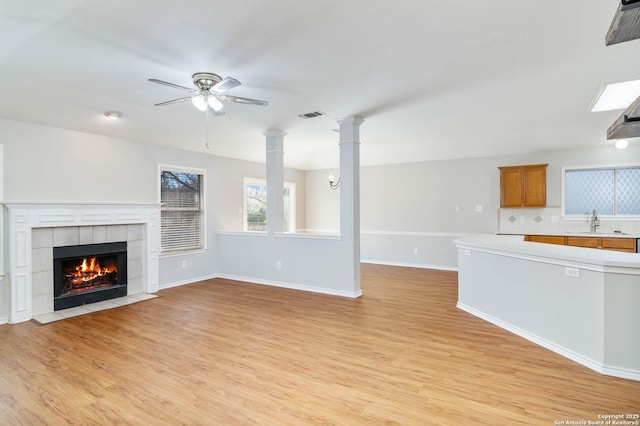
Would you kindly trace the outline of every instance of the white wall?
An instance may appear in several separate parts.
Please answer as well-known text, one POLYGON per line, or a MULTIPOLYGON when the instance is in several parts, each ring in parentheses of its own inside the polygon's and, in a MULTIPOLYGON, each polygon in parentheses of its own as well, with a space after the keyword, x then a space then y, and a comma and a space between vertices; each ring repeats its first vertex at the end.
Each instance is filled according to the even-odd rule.
MULTIPOLYGON (((4 201, 45 202, 137 203, 158 202, 159 192, 158 164, 205 169, 206 201, 207 250, 196 253, 160 257, 160 284, 161 288, 213 276, 219 272, 217 229, 242 229, 242 215, 238 208, 242 206, 242 180, 244 176, 264 177, 265 164, 254 163, 156 145, 0 119, 0 132, 4 147, 4 201), (188 262, 186 268, 181 267, 184 260, 188 262)), ((305 227, 305 173, 298 170, 285 170, 285 178, 298 184, 298 224, 305 227)))
POLYGON ((360 289, 355 287, 352 259, 344 254, 348 251, 347 243, 340 237, 297 234, 268 235, 264 233, 230 233, 221 231, 218 236, 219 241, 222 277, 243 281, 348 297, 358 297, 361 293, 360 289))
MULTIPOLYGON (((225 202, 216 204, 215 209, 217 213, 216 222, 212 230, 243 231, 243 177, 266 179, 266 168, 265 164, 219 157, 214 157, 213 164, 216 174, 220 178, 210 184, 214 186, 215 198, 225 202)), ((292 169, 284 169, 284 181, 296 183, 296 227, 305 229, 306 215, 306 173, 300 170, 292 169)))
MULTIPOLYGON (((7 322, 9 314, 9 280, 6 278, 4 252, 5 248, 4 233, 4 208, 0 204, 0 324, 7 322)), ((4 182, 4 145, 0 143, 0 200, 3 200, 4 182)))
MULTIPOLYGON (((158 163, 206 169, 207 225, 207 251, 194 254, 163 257, 160 262, 161 287, 165 287, 204 278, 220 272, 235 276, 240 273, 233 262, 223 272, 218 251, 235 250, 232 238, 219 239, 216 230, 242 231, 242 181, 245 176, 264 178, 267 174, 265 164, 225 158, 150 144, 0 119, 0 128, 4 149, 4 200, 42 202, 158 202, 158 163), (181 268, 183 259, 187 261, 187 268, 181 268)), ((361 167, 361 253, 364 261, 412 266, 457 269, 457 257, 453 240, 463 234, 495 232, 498 228, 499 182, 498 166, 549 162, 547 177, 548 205, 559 206, 561 194, 561 171, 563 166, 640 162, 640 147, 636 143, 623 152, 607 147, 578 150, 552 151, 523 155, 361 167), (482 212, 475 212, 475 206, 482 206, 482 212)), ((339 170, 304 171, 285 169, 284 180, 297 183, 297 228, 338 232, 340 219, 339 192, 329 189, 327 175, 339 176, 339 170)), ((281 239, 268 245, 266 256, 269 260, 264 269, 244 271, 245 276, 276 281, 280 278, 295 280, 304 272, 289 268, 298 263, 290 256, 281 272, 274 272, 274 258, 298 249, 313 256, 314 246, 319 264, 331 268, 331 241, 304 242, 281 239)), ((312 287, 318 285, 307 275, 308 280, 300 283, 312 287)), ((331 290, 345 291, 339 284, 331 290)))
MULTIPOLYGON (((371 166, 361 168, 361 248, 363 261, 411 266, 453 269, 457 268, 457 257, 453 240, 462 234, 493 233, 498 231, 499 203, 499 166, 548 163, 547 178, 547 205, 559 207, 561 203, 561 191, 562 167, 567 166, 640 162, 640 146, 633 144, 626 150, 621 151, 609 146, 586 149, 549 151, 527 154, 468 159, 371 166), (476 206, 482 206, 482 212, 476 212, 476 206)), ((307 171, 307 191, 310 195, 307 206, 307 229, 337 230, 339 226, 339 196, 329 188, 327 177, 330 173, 337 177, 337 170, 307 171)), ((538 214, 530 211, 526 220, 531 221, 538 214)), ((536 227, 541 228, 547 224, 535 222, 536 227)), ((366 140, 361 149, 366 150, 366 140)))

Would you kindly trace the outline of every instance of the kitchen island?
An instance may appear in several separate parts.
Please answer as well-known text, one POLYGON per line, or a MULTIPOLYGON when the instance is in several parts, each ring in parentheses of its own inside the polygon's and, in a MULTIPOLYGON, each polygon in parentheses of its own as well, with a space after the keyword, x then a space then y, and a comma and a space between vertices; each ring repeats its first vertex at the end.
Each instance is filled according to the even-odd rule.
POLYGON ((474 235, 455 240, 458 252, 459 290, 457 307, 603 374, 640 381, 640 254, 530 242, 525 242, 522 236, 490 235, 474 235))

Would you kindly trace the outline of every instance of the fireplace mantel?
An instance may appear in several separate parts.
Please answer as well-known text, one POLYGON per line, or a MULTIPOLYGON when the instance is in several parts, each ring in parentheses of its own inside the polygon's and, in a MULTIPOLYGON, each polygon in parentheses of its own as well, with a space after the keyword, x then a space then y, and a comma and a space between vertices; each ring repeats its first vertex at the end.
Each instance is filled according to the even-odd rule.
POLYGON ((32 266, 31 231, 35 228, 45 228, 140 224, 144 225, 144 264, 143 292, 154 293, 159 289, 160 203, 133 204, 121 203, 42 203, 4 202, 6 224, 7 254, 6 272, 9 283, 9 323, 15 323, 30 320, 32 316, 32 266))

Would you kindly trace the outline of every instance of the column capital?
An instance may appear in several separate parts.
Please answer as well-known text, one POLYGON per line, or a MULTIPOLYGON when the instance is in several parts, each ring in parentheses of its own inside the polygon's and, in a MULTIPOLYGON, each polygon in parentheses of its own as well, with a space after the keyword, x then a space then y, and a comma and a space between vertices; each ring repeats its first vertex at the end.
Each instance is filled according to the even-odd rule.
POLYGON ((269 130, 263 131, 262 134, 267 137, 284 137, 288 134, 287 133, 281 130, 277 129, 271 129, 269 130))
POLYGON ((353 115, 336 120, 339 125, 344 125, 342 124, 348 125, 359 126, 366 121, 362 117, 355 115, 353 115))
POLYGON ((359 137, 359 126, 364 122, 363 118, 355 115, 336 120, 340 127, 340 138, 339 145, 350 143, 355 144, 360 144, 359 137))

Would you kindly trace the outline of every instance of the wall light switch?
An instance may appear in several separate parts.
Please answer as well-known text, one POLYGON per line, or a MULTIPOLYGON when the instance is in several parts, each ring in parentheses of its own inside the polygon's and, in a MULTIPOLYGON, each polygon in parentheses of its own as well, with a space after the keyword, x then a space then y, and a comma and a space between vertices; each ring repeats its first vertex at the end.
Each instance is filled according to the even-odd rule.
POLYGON ((482 212, 483 212, 483 206, 481 205, 476 205, 475 207, 475 211, 479 213, 482 212))
POLYGON ((460 205, 456 205, 455 207, 455 211, 458 212, 462 211, 461 210, 461 209, 460 205))

